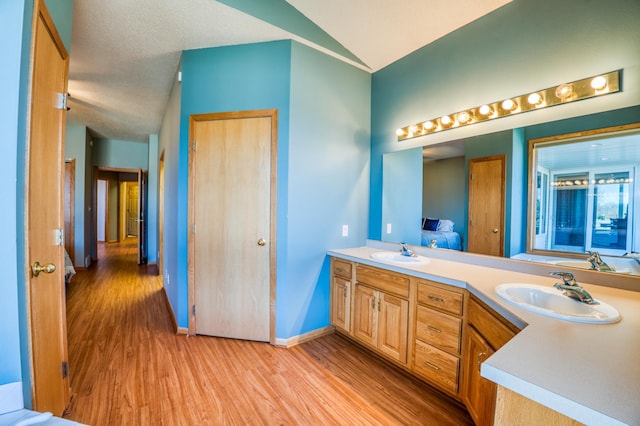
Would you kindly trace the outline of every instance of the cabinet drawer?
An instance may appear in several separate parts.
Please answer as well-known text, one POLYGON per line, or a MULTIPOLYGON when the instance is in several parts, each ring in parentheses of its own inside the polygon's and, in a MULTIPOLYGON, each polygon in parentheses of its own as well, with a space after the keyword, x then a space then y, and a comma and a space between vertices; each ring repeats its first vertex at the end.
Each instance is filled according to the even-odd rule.
POLYGON ((435 384, 456 394, 458 388, 459 358, 424 343, 416 339, 415 344, 415 356, 414 371, 421 376, 435 384))
POLYGON ((416 338, 439 348, 449 353, 456 355, 460 355, 462 319, 448 315, 422 306, 417 306, 416 333, 416 338))
POLYGON ((385 270, 358 264, 356 267, 356 280, 360 283, 403 298, 408 298, 409 294, 409 278, 406 276, 385 270))
POLYGON ((458 315, 462 315, 463 309, 463 294, 454 291, 448 290, 429 284, 424 281, 418 281, 418 295, 417 297, 418 303, 433 307, 458 315))
POLYGON ((350 280, 352 276, 352 263, 338 258, 333 258, 333 275, 342 277, 347 280, 350 280))
POLYGON ((512 325, 507 325, 504 320, 497 317, 481 305, 481 303, 474 298, 470 298, 468 310, 468 323, 474 327, 485 339, 494 350, 498 350, 512 338, 517 334, 517 328, 512 325))

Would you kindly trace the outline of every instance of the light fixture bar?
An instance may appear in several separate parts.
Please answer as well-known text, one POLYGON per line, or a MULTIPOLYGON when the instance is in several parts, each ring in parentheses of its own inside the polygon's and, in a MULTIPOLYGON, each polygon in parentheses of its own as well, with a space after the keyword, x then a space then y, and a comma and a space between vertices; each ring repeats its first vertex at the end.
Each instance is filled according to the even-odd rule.
POLYGON ((396 130, 397 141, 401 141, 471 124, 520 113, 572 102, 598 96, 620 92, 620 82, 621 70, 616 70, 608 73, 590 77, 569 83, 565 83, 555 86, 487 104, 435 118, 400 128, 396 130))

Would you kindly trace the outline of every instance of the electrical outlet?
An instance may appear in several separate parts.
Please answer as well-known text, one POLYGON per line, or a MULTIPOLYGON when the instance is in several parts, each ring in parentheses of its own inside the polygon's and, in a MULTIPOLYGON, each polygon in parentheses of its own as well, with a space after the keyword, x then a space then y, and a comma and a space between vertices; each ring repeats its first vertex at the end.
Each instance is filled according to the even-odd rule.
POLYGON ((348 235, 348 225, 343 225, 342 230, 342 235, 343 237, 347 237, 348 235))
POLYGON ((386 232, 387 234, 391 234, 392 230, 392 224, 390 223, 389 222, 386 226, 386 232))

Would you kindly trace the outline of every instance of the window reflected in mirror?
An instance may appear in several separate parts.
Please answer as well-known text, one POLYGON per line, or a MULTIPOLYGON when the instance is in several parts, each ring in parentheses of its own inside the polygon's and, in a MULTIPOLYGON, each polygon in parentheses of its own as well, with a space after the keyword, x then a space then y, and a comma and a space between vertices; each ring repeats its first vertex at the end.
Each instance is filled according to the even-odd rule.
POLYGON ((639 250, 640 212, 639 188, 640 169, 640 125, 631 125, 620 131, 606 131, 602 129, 591 132, 583 132, 579 136, 569 135, 530 141, 531 181, 530 210, 529 251, 576 253, 582 254, 591 251, 610 256, 621 256, 639 250))

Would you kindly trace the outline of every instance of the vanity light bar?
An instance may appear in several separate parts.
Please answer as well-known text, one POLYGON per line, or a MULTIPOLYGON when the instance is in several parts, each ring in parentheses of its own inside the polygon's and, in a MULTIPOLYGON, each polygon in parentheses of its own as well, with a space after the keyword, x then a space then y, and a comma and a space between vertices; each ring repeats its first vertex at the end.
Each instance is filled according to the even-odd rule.
POLYGON ((621 69, 611 72, 556 86, 488 104, 403 127, 396 130, 397 141, 401 141, 441 131, 515 114, 545 108, 551 106, 568 103, 593 97, 619 92, 621 69))

